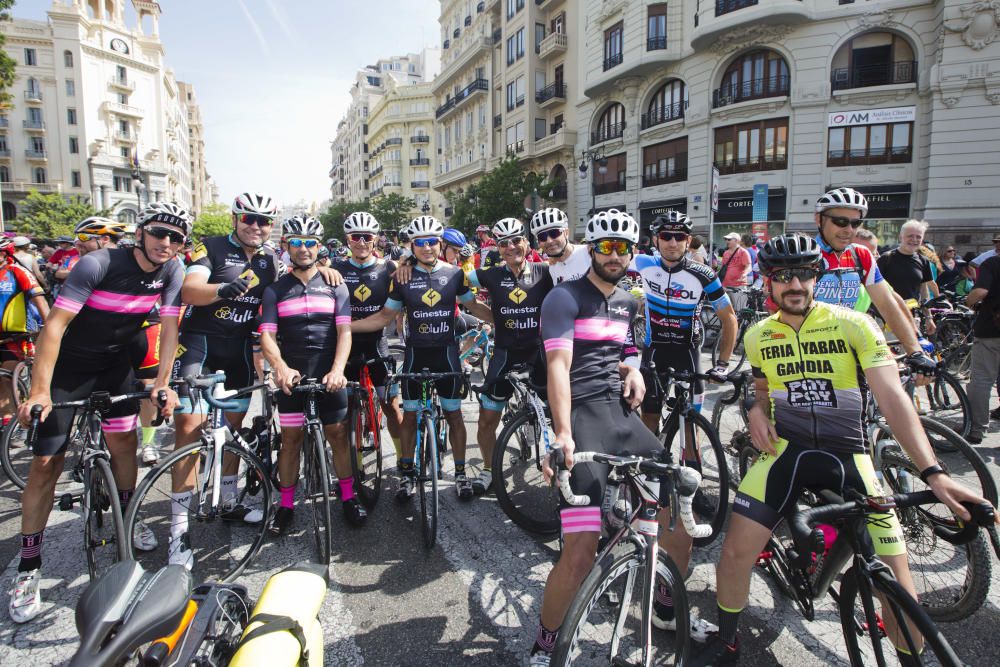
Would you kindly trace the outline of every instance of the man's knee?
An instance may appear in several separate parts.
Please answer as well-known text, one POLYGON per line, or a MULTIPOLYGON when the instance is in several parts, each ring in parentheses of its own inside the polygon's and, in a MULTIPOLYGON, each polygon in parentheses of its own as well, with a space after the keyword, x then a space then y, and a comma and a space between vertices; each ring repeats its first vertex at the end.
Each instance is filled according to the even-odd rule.
POLYGON ((583 544, 575 545, 571 548, 568 542, 564 547, 560 560, 560 565, 565 569, 566 575, 575 581, 582 581, 587 575, 592 568, 595 560, 595 554, 593 549, 588 548, 583 544))
POLYGON ((34 456, 29 470, 29 481, 33 484, 45 486, 55 483, 63 469, 65 454, 56 454, 58 455, 34 456))

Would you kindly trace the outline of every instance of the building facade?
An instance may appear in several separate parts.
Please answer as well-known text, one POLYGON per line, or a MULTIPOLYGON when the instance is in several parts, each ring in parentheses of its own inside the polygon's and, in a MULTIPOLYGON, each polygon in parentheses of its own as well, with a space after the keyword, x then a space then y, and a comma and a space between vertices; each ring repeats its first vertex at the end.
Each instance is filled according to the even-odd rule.
POLYGON ((178 81, 182 103, 185 108, 188 125, 191 185, 191 211, 197 217, 205 205, 213 202, 211 178, 208 172, 206 163, 204 130, 201 112, 193 84, 178 81))
POLYGON ((126 26, 124 0, 54 0, 46 22, 16 19, 0 25, 7 39, 5 49, 18 62, 12 105, 0 119, 0 186, 3 190, 4 218, 16 218, 18 205, 31 190, 83 197, 122 220, 133 221, 137 210, 151 201, 168 199, 190 208, 192 202, 190 131, 184 98, 172 72, 166 68, 164 47, 158 36, 159 5, 149 0, 131 0, 139 21, 135 27, 126 26))
POLYGON ((727 232, 766 234, 815 229, 813 202, 830 187, 851 186, 866 194, 871 205, 868 225, 884 242, 894 241, 901 223, 910 217, 928 220, 930 240, 966 247, 985 246, 1000 214, 1000 15, 993 3, 927 1, 859 2, 720 0, 713 3, 672 3, 587 0, 576 24, 586 44, 578 64, 584 96, 577 101, 578 153, 588 151, 575 201, 579 212, 624 207, 645 225, 667 208, 686 211, 702 234, 712 233, 716 242, 727 232), (718 211, 712 216, 713 168, 718 169, 718 211))

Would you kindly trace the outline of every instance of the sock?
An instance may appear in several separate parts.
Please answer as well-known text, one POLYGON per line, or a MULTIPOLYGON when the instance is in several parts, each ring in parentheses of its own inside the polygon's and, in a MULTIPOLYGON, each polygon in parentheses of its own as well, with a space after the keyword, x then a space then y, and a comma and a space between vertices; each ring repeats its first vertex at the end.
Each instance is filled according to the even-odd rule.
POLYGON ((142 445, 143 447, 152 445, 154 441, 155 435, 157 430, 156 427, 151 427, 145 426, 141 427, 142 435, 142 445))
POLYGON ((21 558, 18 567, 18 572, 24 572, 39 569, 41 564, 41 547, 44 530, 36 533, 21 535, 21 558))
POLYGON ((658 583, 656 589, 654 602, 656 607, 657 615, 664 620, 672 620, 674 617, 674 610, 672 596, 665 583, 658 583))
POLYGON ((549 630, 540 622, 537 636, 531 651, 531 656, 541 652, 551 654, 554 650, 558 629, 554 630, 549 630))
POLYGON ((392 442, 396 453, 397 461, 401 461, 403 458, 400 439, 399 437, 391 437, 392 442))
POLYGON ((170 534, 172 539, 176 539, 188 531, 189 508, 192 503, 192 499, 193 495, 191 491, 185 492, 171 493, 171 519, 170 534))
POLYGON ((465 475, 465 461, 456 459, 454 463, 455 463, 455 475, 465 475))
POLYGON ((294 500, 296 485, 294 484, 288 487, 279 487, 281 497, 279 506, 291 509, 294 509, 294 500))
MULTIPOLYGON (((915 656, 905 649, 897 647, 895 647, 896 654, 901 666, 902 667, 915 667, 921 663, 919 656, 915 656)), ((922 650, 919 655, 922 655, 922 650)))
POLYGON ((338 480, 341 499, 342 503, 352 499, 355 497, 354 486, 354 480, 352 476, 348 478, 342 478, 338 480))
POLYGON ((236 497, 236 490, 237 478, 236 474, 231 476, 223 476, 221 482, 221 502, 224 504, 236 497))
POLYGON ((399 458, 399 469, 402 474, 413 474, 414 470, 414 462, 413 458, 404 458, 399 458))
POLYGON ((721 640, 729 646, 735 646, 737 634, 739 617, 742 610, 729 610, 724 608, 720 605, 718 608, 719 620, 719 635, 721 640))
POLYGON ((134 489, 130 489, 124 490, 118 489, 118 496, 120 504, 120 508, 123 515, 126 513, 126 509, 130 500, 134 493, 134 489))

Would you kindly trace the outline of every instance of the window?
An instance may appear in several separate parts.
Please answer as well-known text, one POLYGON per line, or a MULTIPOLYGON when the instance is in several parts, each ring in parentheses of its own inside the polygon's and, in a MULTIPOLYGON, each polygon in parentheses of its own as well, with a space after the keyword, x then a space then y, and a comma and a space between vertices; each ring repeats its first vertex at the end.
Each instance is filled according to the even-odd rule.
POLYGON ((30 96, 36 99, 40 99, 40 88, 39 84, 37 80, 33 78, 28 78, 26 84, 27 82, 27 89, 29 92, 30 96))
POLYGON ((113 176, 113 191, 130 193, 132 190, 132 180, 130 176, 113 176))
POLYGON ((648 6, 647 25, 647 51, 666 49, 666 23, 667 3, 653 4, 648 6))
POLYGON ((69 137, 69 154, 79 154, 79 139, 76 137, 69 137))
POLYGON ((43 121, 41 109, 32 107, 29 107, 27 111, 28 120, 31 125, 35 127, 41 127, 43 121))
POLYGON ((120 147, 120 156, 130 161, 132 157, 129 147, 124 147, 120 147))
POLYGON ((553 18, 550 24, 550 31, 554 33, 565 34, 566 16, 566 12, 562 12, 553 18))
POLYGON ((890 163, 908 163, 912 161, 912 122, 856 126, 830 128, 828 132, 828 166, 864 165, 890 163))
POLYGON ((67 108, 67 121, 68 125, 77 125, 77 114, 76 109, 72 108, 67 108))
POLYGON ((75 83, 73 79, 68 79, 65 81, 65 85, 66 95, 69 97, 75 97, 75 83))
POLYGON ((74 68, 74 60, 72 52, 68 50, 65 50, 63 56, 64 54, 64 66, 68 68, 74 68))
POLYGON ((125 66, 118 65, 116 68, 116 81, 122 84, 127 84, 128 78, 127 74, 127 70, 125 66))
POLYGON ((37 65, 37 59, 36 50, 32 48, 24 48, 24 64, 27 66, 33 66, 37 65))
POLYGON ((787 165, 788 118, 778 118, 724 127, 715 130, 715 164, 723 174, 727 174, 775 169, 785 169, 787 165))
POLYGON ((603 69, 606 71, 623 62, 623 23, 620 22, 605 31, 604 42, 604 58, 603 69))
POLYGON ((595 161, 591 165, 593 176, 593 182, 594 194, 604 194, 622 191, 626 190, 626 172, 627 154, 623 152, 606 158, 606 165, 601 165, 595 161))
POLYGON ((546 28, 544 23, 535 23, 535 52, 540 54, 540 50, 541 42, 545 39, 546 28))
POLYGON ((625 108, 619 103, 612 103, 602 114, 598 122, 596 129, 592 134, 591 143, 594 144, 621 137, 625 127, 625 108))
POLYGON ((833 91, 852 88, 911 83, 916 83, 917 67, 916 56, 911 45, 905 38, 890 32, 866 32, 852 39, 840 47, 834 57, 831 72, 831 82, 833 91))
POLYGON ((546 135, 546 122, 544 118, 536 118, 534 122, 535 126, 534 140, 537 141, 545 137, 546 135))
POLYGON ((745 54, 731 63, 724 74, 721 88, 713 92, 713 109, 729 104, 748 100, 787 95, 789 91, 790 80, 788 67, 781 55, 773 51, 761 50, 745 54))
POLYGON ((686 87, 680 79, 670 79, 661 86, 654 94, 648 105, 647 112, 641 117, 641 128, 646 129, 667 122, 682 118, 688 105, 688 99, 686 87))
POLYGON ((128 135, 130 130, 129 121, 125 120, 118 120, 118 128, 119 132, 123 135, 128 135))
POLYGON ((45 168, 41 167, 35 167, 32 173, 33 179, 33 183, 38 184, 43 184, 47 183, 47 174, 45 168))
POLYGON ((652 145, 643 149, 643 187, 647 187, 686 180, 687 176, 687 162, 688 140, 684 138, 652 145))
POLYGON ((78 188, 82 187, 82 180, 80 171, 75 170, 71 172, 71 187, 78 188))
POLYGON ((515 14, 523 9, 525 5, 525 0, 507 0, 507 7, 506 16, 509 21, 515 14))
POLYGON ((5 152, 9 150, 9 147, 7 143, 7 135, 0 135, 0 150, 5 152))
POLYGON ((10 181, 10 169, 5 165, 0 167, 0 182, 9 183, 10 181))
POLYGON ((128 105, 129 100, 129 96, 125 93, 118 93, 117 96, 118 103, 124 105, 128 105))
POLYGON ((507 65, 511 65, 515 62, 516 58, 516 44, 515 35, 508 38, 506 43, 507 65))

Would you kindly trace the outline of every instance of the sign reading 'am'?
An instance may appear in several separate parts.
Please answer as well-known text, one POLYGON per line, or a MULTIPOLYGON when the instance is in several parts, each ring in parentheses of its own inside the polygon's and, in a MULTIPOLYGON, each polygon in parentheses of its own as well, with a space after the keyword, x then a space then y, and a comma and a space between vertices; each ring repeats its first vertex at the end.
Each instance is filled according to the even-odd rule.
POLYGON ((828 127, 837 127, 905 122, 915 122, 915 106, 848 111, 828 113, 828 127))

